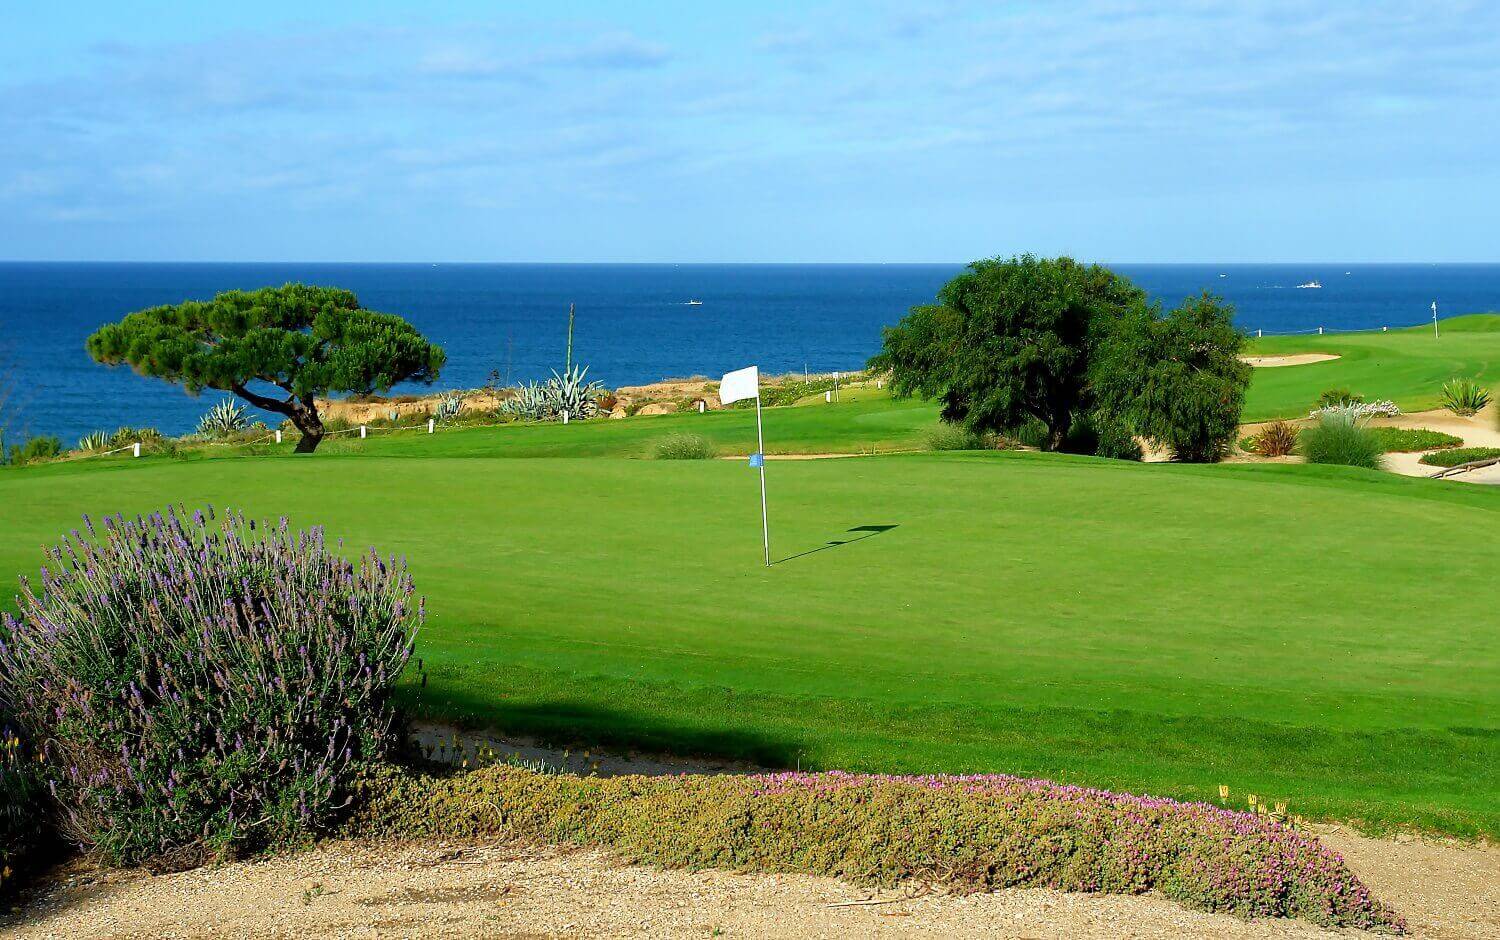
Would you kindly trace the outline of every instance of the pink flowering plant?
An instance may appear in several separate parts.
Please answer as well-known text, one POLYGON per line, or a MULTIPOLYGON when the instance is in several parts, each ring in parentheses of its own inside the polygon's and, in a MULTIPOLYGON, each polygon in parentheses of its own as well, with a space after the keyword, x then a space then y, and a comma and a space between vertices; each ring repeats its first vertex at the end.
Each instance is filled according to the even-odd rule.
POLYGON ((179 868, 246 849, 301 841, 311 836, 348 802, 350 782, 361 769, 385 756, 398 741, 391 691, 412 651, 423 614, 404 564, 369 553, 353 564, 329 548, 320 529, 294 531, 285 520, 269 528, 234 512, 217 518, 212 510, 189 514, 173 511, 132 519, 116 516, 74 532, 51 550, 37 589, 23 580, 19 617, 4 616, 0 629, 0 697, 37 753, 37 767, 64 835, 115 863, 179 868))
POLYGON ((1153 890, 1193 908, 1252 917, 1294 916, 1321 925, 1404 933, 1402 918, 1374 898, 1341 858, 1310 836, 1274 820, 1220 808, 1007 776, 887 776, 833 772, 661 777, 582 777, 497 765, 466 773, 426 776, 393 769, 363 784, 365 799, 350 824, 350 834, 464 835, 506 834, 607 846, 632 859, 674 867, 805 873, 885 886, 918 879, 970 891, 1034 885, 1068 891, 1140 894, 1153 890))

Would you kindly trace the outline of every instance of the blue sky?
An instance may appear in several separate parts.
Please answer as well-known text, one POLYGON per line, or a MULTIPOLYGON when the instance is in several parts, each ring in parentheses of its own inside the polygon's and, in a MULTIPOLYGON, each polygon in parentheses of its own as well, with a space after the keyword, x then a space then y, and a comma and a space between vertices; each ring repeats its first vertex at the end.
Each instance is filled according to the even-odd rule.
POLYGON ((6 4, 0 57, 0 258, 138 260, 762 261, 956 261, 1023 250, 1109 261, 1495 261, 1500 200, 1500 4, 1492 2, 1317 3, 1245 2, 827 3, 399 3, 389 2, 113 3, 6 4))

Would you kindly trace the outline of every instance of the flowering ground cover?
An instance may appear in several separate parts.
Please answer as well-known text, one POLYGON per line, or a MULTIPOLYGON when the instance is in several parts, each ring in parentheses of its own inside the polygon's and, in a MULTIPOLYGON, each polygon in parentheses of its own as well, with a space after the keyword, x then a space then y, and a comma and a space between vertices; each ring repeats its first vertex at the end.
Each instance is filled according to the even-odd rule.
POLYGON ((1280 821, 1212 806, 1129 795, 1002 775, 924 776, 791 773, 756 775, 588 778, 497 766, 439 778, 392 770, 364 784, 362 808, 349 829, 354 834, 443 835, 515 835, 607 846, 634 860, 676 867, 818 874, 884 887, 914 878, 972 891, 1037 885, 1061 890, 1138 894, 1154 890, 1191 907, 1254 917, 1289 916, 1325 925, 1403 932, 1402 918, 1379 902, 1336 854, 1280 821))

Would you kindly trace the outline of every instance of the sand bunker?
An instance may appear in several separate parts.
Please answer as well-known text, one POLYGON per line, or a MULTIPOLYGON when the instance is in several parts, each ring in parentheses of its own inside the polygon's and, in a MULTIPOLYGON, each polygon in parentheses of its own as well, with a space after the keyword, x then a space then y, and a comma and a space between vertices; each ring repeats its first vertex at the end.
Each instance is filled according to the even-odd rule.
POLYGON ((1241 360, 1255 368, 1270 368, 1302 365, 1330 361, 1341 358, 1337 355, 1324 353, 1306 353, 1278 356, 1241 356, 1241 360))

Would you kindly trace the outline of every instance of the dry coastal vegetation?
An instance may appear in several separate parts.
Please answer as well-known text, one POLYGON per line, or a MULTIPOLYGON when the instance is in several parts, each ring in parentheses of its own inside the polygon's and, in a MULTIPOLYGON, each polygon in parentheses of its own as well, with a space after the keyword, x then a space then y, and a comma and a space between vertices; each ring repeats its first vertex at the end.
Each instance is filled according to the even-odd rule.
MULTIPOLYGON (((758 532, 729 492, 747 491, 741 467, 702 458, 746 453, 755 437, 751 410, 719 407, 712 382, 692 379, 608 392, 571 367, 546 386, 381 401, 357 354, 303 385, 287 381, 294 447, 322 455, 291 461, 224 407, 190 441, 154 436, 144 457, 99 456, 121 432, 68 452, 27 443, 0 476, 0 565, 34 572, 0 625, 0 847, 14 930, 29 935, 202 935, 227 922, 242 934, 402 932, 425 916, 438 932, 881 932, 898 916, 911 931, 1020 932, 1301 936, 1327 929, 1479 937, 1495 925, 1497 804, 1493 627, 1472 587, 1499 558, 1466 536, 1496 511, 1495 490, 1379 473, 1482 464, 1496 420, 1479 378, 1500 355, 1498 317, 1457 318, 1441 358, 1405 333, 1245 345, 1213 297, 1161 313, 1103 270, 1029 258, 976 264, 969 278, 1073 278, 1124 311, 1082 358, 1052 362, 1074 405, 1019 418, 973 385, 1018 311, 978 309, 962 278, 892 331, 870 374, 834 377, 784 377, 763 389, 775 449, 789 455, 908 451, 875 459, 778 466, 776 566, 753 567, 758 532), (411 716, 500 733, 755 764, 732 773, 580 775, 557 747, 540 760, 474 751, 445 767, 406 739, 411 716), (934 367, 931 337, 974 324, 959 371, 934 367), (580 883, 609 897, 703 897, 670 913, 586 901, 580 883), (1244 584, 1280 584, 1300 600, 1269 618, 1244 601, 1244 584), (1474 546, 1416 583, 1403 574, 1461 541, 1474 546), (1382 625, 1421 594, 1425 617, 1394 632, 1382 625), (236 892, 190 913, 183 896, 236 892), (514 497, 476 502, 452 494, 495 491, 514 497), (84 851, 37 878, 66 846, 84 851), (391 873, 412 864, 424 871, 404 886, 391 873), (659 564, 668 532, 679 560, 659 564)), ((241 316, 262 301, 360 320, 351 294, 299 288, 225 300, 241 316)), ((444 357, 396 318, 373 314, 420 377, 444 357)), ((138 355, 129 317, 90 348, 104 362, 138 355)))

